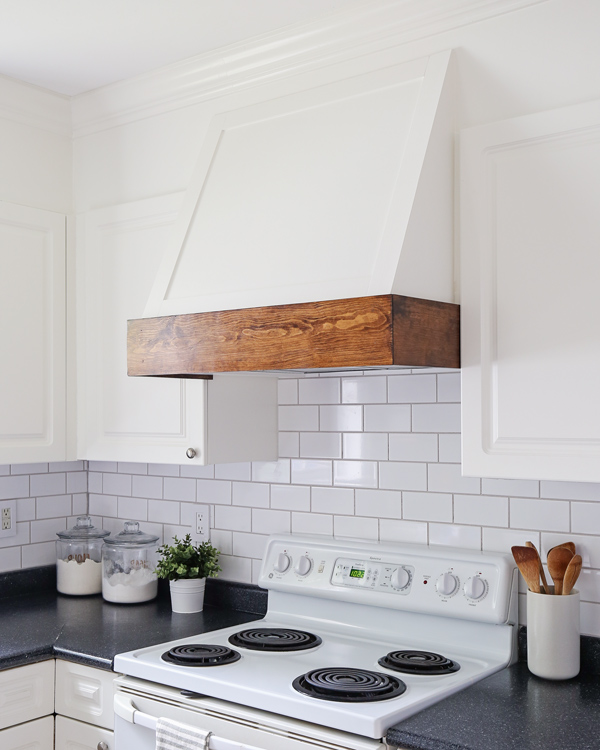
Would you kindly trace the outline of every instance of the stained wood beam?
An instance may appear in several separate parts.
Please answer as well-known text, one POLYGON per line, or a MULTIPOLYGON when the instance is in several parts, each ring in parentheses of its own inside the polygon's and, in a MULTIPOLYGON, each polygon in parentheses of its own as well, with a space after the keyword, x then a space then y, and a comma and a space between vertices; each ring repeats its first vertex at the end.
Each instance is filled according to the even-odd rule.
POLYGON ((426 366, 456 368, 460 366, 459 305, 394 295, 375 296, 267 307, 209 312, 132 320, 128 321, 128 375, 133 376, 200 377, 221 372, 362 368, 399 366, 418 367, 426 366))

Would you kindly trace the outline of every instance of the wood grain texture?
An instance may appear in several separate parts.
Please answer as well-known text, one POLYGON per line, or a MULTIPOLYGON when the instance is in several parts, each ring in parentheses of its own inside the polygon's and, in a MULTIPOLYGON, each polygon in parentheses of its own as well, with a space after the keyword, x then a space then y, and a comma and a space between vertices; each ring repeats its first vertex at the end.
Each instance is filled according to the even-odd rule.
POLYGON ((128 322, 128 375, 133 376, 172 376, 189 377, 218 372, 261 371, 296 369, 383 367, 397 365, 459 367, 458 306, 391 295, 376 296, 268 307, 221 311, 133 320, 128 322), (433 339, 432 343, 424 342, 426 335, 433 339))

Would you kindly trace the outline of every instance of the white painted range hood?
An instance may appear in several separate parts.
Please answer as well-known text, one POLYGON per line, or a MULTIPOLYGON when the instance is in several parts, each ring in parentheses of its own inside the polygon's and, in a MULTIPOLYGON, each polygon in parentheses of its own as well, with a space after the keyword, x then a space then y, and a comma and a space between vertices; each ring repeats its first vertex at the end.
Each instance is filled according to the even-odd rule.
MULTIPOLYGON (((280 83, 277 96, 225 111, 225 101, 219 102, 203 140, 197 164, 145 310, 145 318, 161 318, 159 334, 140 321, 130 321, 129 374, 186 375, 208 371, 202 360, 148 369, 148 357, 170 350, 169 355, 205 343, 201 329, 189 335, 189 323, 205 324, 201 318, 189 319, 190 314, 261 308, 268 320, 270 307, 394 294, 446 303, 453 303, 453 90, 450 79, 451 52, 445 52, 405 63, 382 65, 386 56, 362 57, 315 71, 298 82, 280 83), (187 340, 167 341, 170 335, 178 336, 185 327, 187 340), (132 350, 139 361, 132 367, 132 350), (185 326, 180 325, 179 316, 186 317, 185 326)), ((265 336, 293 339, 295 335, 283 335, 265 330, 265 336)), ((234 370, 257 369, 236 361, 234 370)), ((209 366, 214 370, 218 357, 211 357, 209 366)), ((209 335, 228 337, 219 330, 209 335)), ((362 360, 356 367, 370 366, 362 360)))

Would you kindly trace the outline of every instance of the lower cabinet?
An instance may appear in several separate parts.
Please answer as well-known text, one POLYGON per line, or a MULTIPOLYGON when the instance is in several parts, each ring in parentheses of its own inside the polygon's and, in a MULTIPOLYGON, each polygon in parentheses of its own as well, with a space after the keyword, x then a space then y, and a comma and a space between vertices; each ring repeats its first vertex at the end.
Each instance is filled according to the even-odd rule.
MULTIPOLYGON (((46 717, 25 723, 0 731, 0 747, 3 750, 53 750, 54 744, 54 716, 47 716, 46 717)), ((56 744, 57 748, 63 746, 56 744)))
POLYGON ((57 715, 55 729, 55 750, 114 750, 114 732, 107 729, 57 715))

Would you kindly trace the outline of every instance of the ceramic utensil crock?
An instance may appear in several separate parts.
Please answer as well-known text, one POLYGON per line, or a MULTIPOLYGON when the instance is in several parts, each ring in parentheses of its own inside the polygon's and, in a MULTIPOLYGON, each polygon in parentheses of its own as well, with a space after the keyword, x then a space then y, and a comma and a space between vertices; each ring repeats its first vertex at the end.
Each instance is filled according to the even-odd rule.
POLYGON ((574 588, 568 596, 549 595, 527 591, 527 661, 529 670, 539 677, 555 680, 569 679, 576 676, 580 669, 580 595, 574 588))

